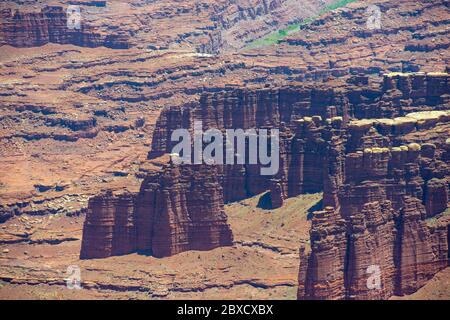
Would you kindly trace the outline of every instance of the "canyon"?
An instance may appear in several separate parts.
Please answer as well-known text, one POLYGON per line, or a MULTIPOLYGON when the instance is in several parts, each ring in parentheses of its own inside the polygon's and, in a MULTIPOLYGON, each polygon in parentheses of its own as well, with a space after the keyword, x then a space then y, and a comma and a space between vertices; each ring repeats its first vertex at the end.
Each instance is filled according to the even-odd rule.
MULTIPOLYGON (((146 218, 149 224, 155 219, 171 220, 172 207, 186 208, 186 216, 191 217, 199 211, 210 217, 210 226, 215 228, 214 214, 223 210, 223 202, 235 201, 270 190, 271 207, 282 207, 284 199, 304 193, 323 191, 323 211, 312 211, 311 247, 301 248, 298 299, 385 299, 395 295, 413 294, 438 272, 448 266, 448 244, 449 215, 443 215, 448 203, 448 187, 450 142, 446 136, 430 134, 439 128, 447 132, 450 125, 450 113, 445 107, 449 75, 445 73, 425 74, 386 74, 380 87, 371 92, 371 99, 360 100, 364 93, 351 86, 335 93, 331 88, 308 88, 291 86, 279 89, 249 90, 233 90, 202 96, 198 104, 190 104, 181 108, 164 110, 157 121, 149 158, 171 153, 174 142, 170 141, 171 131, 180 128, 193 129, 194 121, 201 121, 205 128, 214 129, 280 127, 280 157, 281 169, 276 176, 267 177, 260 175, 256 165, 226 165, 212 175, 221 177, 213 182, 200 172, 184 175, 196 185, 209 186, 201 191, 204 196, 194 195, 192 190, 184 191, 185 196, 175 196, 179 201, 175 206, 165 206, 157 213, 154 208, 160 208, 153 195, 141 195, 148 182, 144 181, 134 207, 135 216, 139 216, 140 207, 147 201, 151 202, 146 218), (380 266, 383 271, 383 289, 373 291, 366 287, 366 269, 372 265, 380 266), (418 134, 429 136, 421 145, 408 136, 418 134), (200 198, 205 208, 199 209, 188 201, 192 197, 200 198), (378 118, 367 119, 364 110, 376 109, 378 118), (432 218, 437 220, 430 226, 426 223, 432 218), (313 95, 318 90, 329 94, 313 95), (324 103, 320 103, 313 97, 319 97, 324 103), (432 107, 434 111, 422 111, 432 107)), ((108 255, 107 250, 99 254, 88 255, 83 251, 106 223, 91 227, 90 220, 102 217, 103 210, 89 204, 81 255, 89 258, 108 255)), ((174 223, 164 240, 172 245, 166 252, 178 253, 177 229, 182 223, 174 223)), ((205 247, 215 247, 216 232, 200 227, 196 227, 202 234, 205 247)), ((116 205, 114 197, 111 201, 116 213, 126 205, 120 199, 116 205)), ((173 175, 173 164, 163 169, 163 175, 173 175)), ((95 241, 92 250, 111 236, 106 235, 95 241)), ((157 182, 155 188, 164 190, 166 182, 157 182)), ((171 190, 184 189, 182 182, 171 190)))
POLYGON ((40 1, 33 1, 37 10, 29 10, 16 4, 12 1, 8 1, 1 13, 2 22, 0 26, 0 44, 6 44, 16 47, 27 47, 40 46, 48 43, 69 44, 85 47, 96 47, 103 46, 122 50, 130 47, 167 49, 171 47, 194 47, 197 52, 216 54, 224 50, 233 50, 241 48, 251 41, 289 24, 303 20, 317 14, 321 8, 334 2, 330 0, 315 3, 311 1, 298 2, 290 0, 244 0, 234 1, 230 0, 206 1, 174 1, 176 5, 161 1, 117 1, 54 1, 49 5, 40 1), (67 5, 78 6, 80 11, 79 28, 69 28, 67 22, 71 16, 66 13, 67 5), (122 13, 119 24, 115 20, 118 12, 122 13), (185 24, 185 19, 197 18, 185 24))
POLYGON ((380 299, 422 297, 448 299, 449 242, 450 140, 448 33, 449 9, 446 1, 356 1, 330 12, 319 12, 334 1, 305 1, 300 7, 297 1, 62 1, 30 1, 23 5, 7 0, 0 7, 0 151, 3 161, 0 171, 0 297, 62 298, 132 298, 147 299, 195 298, 380 299), (260 176, 261 165, 176 165, 170 161, 172 131, 182 128, 192 130, 195 121, 202 121, 203 129, 272 128, 280 129, 280 169, 275 176, 260 176), (252 46, 253 41, 311 17, 315 18, 271 45, 252 46), (65 271, 68 265, 81 266, 83 291, 70 293, 65 287, 65 271), (366 29, 366 8, 374 3, 382 11, 382 28, 373 30, 366 29), (68 5, 80 5, 83 20, 81 29, 67 29, 66 9, 68 5), (380 269, 381 289, 368 289, 367 281, 372 266, 380 269))

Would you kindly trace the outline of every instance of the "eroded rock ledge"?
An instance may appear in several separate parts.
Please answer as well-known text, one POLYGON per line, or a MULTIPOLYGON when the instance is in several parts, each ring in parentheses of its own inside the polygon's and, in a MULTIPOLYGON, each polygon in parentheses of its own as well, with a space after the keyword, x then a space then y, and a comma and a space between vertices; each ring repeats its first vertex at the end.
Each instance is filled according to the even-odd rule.
POLYGON ((184 166, 174 166, 169 164, 160 172, 149 174, 142 184, 140 192, 136 194, 127 193, 117 194, 107 192, 90 199, 83 234, 80 258, 101 258, 135 252, 139 252, 157 257, 170 256, 188 250, 208 250, 221 246, 232 245, 233 237, 223 206, 223 193, 218 178, 217 169, 213 166, 204 165, 184 166))
POLYGON ((151 174, 146 178, 138 195, 121 197, 107 196, 107 202, 92 200, 89 207, 83 242, 82 257, 101 257, 143 249, 160 257, 192 249, 208 249, 231 244, 231 234, 223 214, 223 202, 236 200, 270 189, 273 208, 282 206, 284 199, 304 193, 323 191, 323 209, 313 213, 310 246, 300 248, 299 299, 385 299, 395 294, 400 295, 412 293, 422 286, 436 273, 448 265, 448 240, 449 218, 445 211, 448 207, 450 166, 450 143, 442 133, 450 128, 450 117, 448 101, 448 74, 387 74, 380 87, 371 85, 363 87, 350 85, 341 88, 294 86, 288 88, 240 89, 204 94, 198 103, 179 108, 168 108, 161 114, 156 127, 149 159, 171 151, 170 134, 176 128, 192 128, 194 120, 201 120, 205 128, 280 128, 280 170, 276 176, 260 177, 258 166, 167 166, 156 178, 151 174), (378 266, 382 273, 382 288, 375 291, 367 288, 367 269, 371 266, 378 266), (101 219, 104 212, 120 218, 101 219), (103 235, 97 232, 96 225, 105 230, 103 235), (190 217, 193 222, 185 223, 185 217, 190 217), (195 196, 203 201, 195 202, 195 196))
POLYGON ((301 248, 298 299, 385 299, 393 295, 405 295, 416 291, 439 271, 448 265, 448 229, 450 218, 447 214, 435 218, 437 213, 442 213, 448 205, 448 165, 441 160, 449 155, 450 146, 446 144, 437 147, 433 144, 420 145, 412 142, 410 145, 390 148, 380 147, 369 148, 345 155, 336 145, 333 149, 341 156, 327 158, 329 174, 324 189, 324 210, 315 212, 312 219, 311 240, 311 248, 301 248), (381 271, 381 289, 373 290, 366 285, 372 265, 381 271), (430 185, 433 190, 437 184, 443 189, 432 196, 429 192, 424 192, 430 185), (430 149, 437 151, 430 159, 430 149), (443 172, 446 176, 440 179, 434 177, 442 176, 443 172), (431 172, 426 169, 436 168, 431 172))
POLYGON ((86 47, 96 47, 103 46, 116 49, 130 48, 129 37, 126 33, 117 32, 113 33, 101 32, 93 27, 83 23, 79 29, 69 29, 67 26, 67 17, 65 8, 58 6, 46 6, 39 12, 24 12, 16 11, 14 12, 10 9, 1 9, 0 16, 2 21, 0 24, 0 45, 7 44, 16 47, 28 47, 41 46, 48 43, 71 44, 86 47))

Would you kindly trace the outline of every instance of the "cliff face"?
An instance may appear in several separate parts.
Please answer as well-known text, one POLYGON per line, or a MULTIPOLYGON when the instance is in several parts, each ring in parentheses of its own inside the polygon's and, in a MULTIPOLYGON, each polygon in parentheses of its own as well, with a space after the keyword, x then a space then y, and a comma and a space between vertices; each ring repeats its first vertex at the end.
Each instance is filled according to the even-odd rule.
POLYGON ((57 6, 46 6, 39 12, 24 12, 16 11, 13 13, 11 9, 3 9, 0 14, 2 20, 0 23, 0 45, 6 44, 16 47, 28 47, 41 46, 48 43, 69 44, 86 47, 96 47, 103 46, 111 48, 123 49, 129 47, 128 38, 125 34, 118 33, 114 34, 110 34, 103 32, 98 32, 94 28, 82 23, 81 22, 80 29, 69 29, 67 26, 67 16, 64 8, 57 6))
POLYGON ((346 296, 349 298, 366 299, 386 299, 394 293, 395 277, 395 267, 394 256, 396 248, 394 214, 390 201, 383 201, 381 202, 372 202, 365 204, 360 212, 355 212, 350 219, 350 227, 346 252, 348 259, 345 274, 347 290, 346 296), (372 287, 368 287, 368 271, 373 272, 370 268, 381 272, 382 283, 382 289, 376 290, 372 287))
POLYGON ((228 49, 235 50, 260 37, 284 27, 289 23, 313 16, 325 5, 334 1, 326 0, 319 3, 308 0, 303 3, 293 0, 276 0, 272 1, 262 0, 223 0, 201 1, 187 0, 182 3, 178 1, 166 1, 162 3, 157 1, 127 1, 119 3, 112 1, 71 1, 67 4, 79 6, 82 15, 81 30, 71 30, 66 27, 66 8, 37 3, 36 6, 45 6, 39 11, 31 12, 20 4, 5 4, 1 13, 0 30, 0 44, 9 44, 16 47, 34 47, 48 43, 71 44, 90 47, 106 46, 112 48, 121 48, 138 47, 142 49, 166 49, 170 47, 194 48, 198 52, 217 54, 228 49), (18 6, 20 11, 14 11, 18 6))
POLYGON ((432 278, 434 274, 448 265, 448 260, 447 255, 448 251, 447 232, 448 220, 445 224, 441 224, 436 227, 430 228, 424 220, 425 214, 425 209, 418 198, 406 197, 404 206, 400 212, 398 233, 399 249, 398 255, 397 274, 396 293, 400 295, 409 294, 414 292, 432 278))
POLYGON ((301 247, 300 254, 300 260, 309 262, 300 265, 298 292, 311 292, 311 295, 305 298, 317 297, 317 299, 342 299, 344 296, 342 289, 345 285, 344 274, 346 267, 346 248, 345 221, 333 213, 333 209, 328 207, 322 211, 316 212, 312 221, 311 233, 311 251, 305 254, 305 249, 301 247))
POLYGON ((95 197, 90 200, 84 228, 82 247, 80 258, 100 258, 116 255, 125 254, 138 251, 158 257, 170 256, 188 250, 208 250, 221 246, 232 245, 233 236, 223 210, 222 189, 218 181, 218 176, 215 167, 202 165, 190 166, 172 166, 168 165, 162 172, 151 174, 143 181, 140 192, 136 194, 115 195, 108 193, 95 197))
POLYGON ((175 129, 184 128, 192 131, 194 121, 201 121, 204 129, 214 128, 222 131, 237 128, 245 130, 249 129, 276 128, 280 130, 280 170, 276 176, 260 176, 260 165, 226 166, 223 181, 223 187, 225 195, 224 202, 239 200, 249 195, 258 194, 270 188, 272 178, 279 180, 278 187, 283 194, 283 198, 294 196, 304 192, 319 192, 322 188, 322 164, 325 144, 319 134, 303 128, 314 126, 314 121, 319 121, 331 114, 341 114, 348 115, 347 111, 346 98, 341 94, 329 89, 318 89, 299 87, 291 88, 254 90, 248 89, 237 89, 202 95, 199 102, 181 107, 174 107, 163 110, 157 122, 150 152, 148 157, 152 158, 170 152, 176 143, 170 141, 171 134, 175 129), (320 115, 298 122, 294 120, 302 116, 312 116, 316 114, 320 115))
MULTIPOLYGON (((342 88, 332 88, 325 86, 295 86, 277 89, 270 88, 257 90, 247 89, 235 89, 202 95, 199 102, 163 110, 156 124, 149 159, 170 152, 177 142, 170 142, 170 136, 173 130, 181 128, 192 130, 194 121, 201 121, 204 129, 215 128, 222 131, 232 128, 278 128, 280 132, 280 169, 275 177, 260 176, 258 166, 244 165, 239 173, 232 169, 233 174, 226 174, 223 180, 224 202, 242 199, 244 196, 257 194, 271 188, 276 189, 272 194, 273 207, 280 207, 284 199, 307 192, 317 192, 322 190, 329 179, 324 177, 324 169, 327 160, 326 153, 336 152, 328 147, 332 135, 348 135, 344 146, 347 152, 374 146, 394 146, 395 142, 390 140, 390 136, 397 136, 432 126, 441 115, 432 116, 427 119, 418 119, 413 112, 444 109, 448 92, 448 76, 444 74, 418 74, 413 75, 399 74, 386 75, 381 86, 370 86, 370 89, 352 85, 342 88), (362 120, 343 129, 350 118, 368 118, 382 118, 378 120, 362 120), (330 123, 330 131, 325 133, 321 123, 327 119, 330 123), (228 186, 228 181, 239 182, 228 186), (410 117, 400 117, 409 113, 410 117), (386 119, 399 117, 397 120, 386 119), (393 90, 399 93, 394 95, 393 90)), ((362 172, 360 179, 371 172, 362 172)), ((363 77, 367 84, 369 77, 363 77)), ((328 158, 333 159, 331 153, 328 158)))
POLYGON ((442 136, 435 136, 433 143, 398 145, 400 137, 404 138, 405 123, 413 122, 414 126, 410 129, 416 135, 432 136, 430 127, 424 123, 431 121, 436 126, 449 123, 448 112, 428 113, 414 113, 394 120, 387 129, 385 119, 352 121, 348 124, 345 135, 332 134, 340 143, 329 143, 324 180, 324 210, 314 213, 311 234, 311 252, 301 249, 298 299, 386 299, 393 295, 405 295, 416 291, 428 281, 434 274, 448 265, 448 231, 449 217, 439 215, 447 208, 449 168, 445 160, 447 143, 442 136), (374 272, 379 274, 379 286, 371 286, 370 282, 374 272))
POLYGON ((138 221, 144 222, 137 229, 139 245, 138 250, 144 250, 149 249, 148 242, 140 239, 141 235, 151 234, 151 253, 157 257, 169 256, 188 250, 209 250, 221 246, 232 245, 233 236, 223 209, 223 192, 218 179, 217 169, 213 166, 199 165, 191 166, 176 166, 164 171, 157 181, 150 179, 145 180, 137 198, 136 211, 138 221), (153 207, 147 202, 154 200, 153 207), (152 223, 145 223, 146 219, 152 223))
MULTIPOLYGON (((196 165, 170 166, 160 174, 149 175, 143 183, 140 193, 135 196, 133 220, 137 221, 135 250, 149 251, 158 256, 165 256, 192 249, 206 249, 231 244, 231 234, 223 213, 223 203, 244 198, 269 189, 273 207, 282 206, 285 199, 303 193, 323 191, 323 210, 313 212, 310 247, 300 248, 298 299, 385 299, 395 294, 408 294, 418 289, 437 272, 448 265, 448 216, 442 213, 448 206, 450 168, 448 164, 449 145, 442 134, 449 127, 450 117, 445 97, 448 93, 448 74, 386 75, 380 87, 371 86, 369 91, 353 85, 334 89, 323 86, 312 88, 306 86, 275 89, 269 88, 259 90, 239 89, 204 94, 198 103, 165 109, 157 122, 149 158, 172 152, 170 138, 172 131, 179 128, 192 130, 194 121, 202 121, 203 129, 214 128, 223 131, 230 128, 278 128, 280 132, 280 169, 274 176, 260 176, 259 165, 196 165), (418 99, 398 100, 400 96, 414 96, 418 99), (368 109, 376 118, 357 120, 368 116, 368 109), (379 281, 370 276, 379 274, 379 281)), ((117 210, 97 209, 100 216, 117 210)), ((88 212, 96 216, 96 208, 88 212)))
POLYGON ((364 204, 361 211, 352 214, 348 220, 342 219, 339 213, 329 206, 322 211, 314 212, 311 234, 311 251, 301 247, 298 295, 298 299, 386 299, 393 295, 403 295, 415 292, 437 273, 448 265, 448 254, 447 229, 449 220, 443 220, 436 226, 429 226, 425 220, 425 210, 420 200, 405 195, 401 211, 393 210, 390 200, 376 201, 364 204))
MULTIPOLYGON (((448 2, 442 0, 430 1, 373 1, 355 2, 345 8, 322 15, 309 25, 301 28, 304 32, 298 32, 290 34, 277 46, 273 46, 272 52, 288 52, 307 61, 303 66, 307 69, 313 63, 320 61, 321 67, 317 68, 316 75, 334 77, 349 70, 369 74, 377 73, 381 70, 408 72, 444 70, 446 64, 445 59, 433 58, 433 64, 423 63, 418 63, 417 57, 424 54, 424 58, 440 51, 442 53, 448 50, 449 46, 447 33, 442 31, 447 23, 447 16, 440 14, 447 11, 448 2), (382 13, 380 21, 381 28, 367 28, 368 15, 367 10, 369 5, 376 5, 382 13), (392 46, 397 46, 399 54, 398 56, 391 50, 392 46), (310 60, 311 53, 315 58, 310 60), (363 59, 354 58, 360 55, 363 59)), ((303 78, 305 73, 298 76, 303 78)))
POLYGON ((223 48, 228 49, 234 49, 241 48, 247 44, 272 32, 277 30, 282 29, 290 23, 298 22, 316 15, 325 6, 333 3, 335 1, 327 0, 319 2, 307 0, 300 2, 293 0, 244 0, 246 1, 239 0, 237 1, 226 1, 217 6, 216 12, 211 18, 215 23, 222 36, 223 44, 223 48))
POLYGON ((83 230, 83 239, 80 258, 102 258, 129 253, 134 251, 136 247, 136 227, 134 213, 134 196, 130 194, 125 194, 116 196, 111 193, 105 193, 94 197, 89 200, 88 210, 83 230))

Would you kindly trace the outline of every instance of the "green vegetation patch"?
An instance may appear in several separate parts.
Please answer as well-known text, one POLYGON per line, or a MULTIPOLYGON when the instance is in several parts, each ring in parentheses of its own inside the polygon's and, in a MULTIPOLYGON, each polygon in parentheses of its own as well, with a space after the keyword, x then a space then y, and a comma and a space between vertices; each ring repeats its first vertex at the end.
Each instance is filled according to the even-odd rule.
POLYGON ((428 218, 424 221, 426 222, 428 226, 433 227, 433 226, 437 226, 440 218, 450 215, 450 208, 448 208, 443 212, 441 213, 436 215, 436 216, 429 218, 428 218))
POLYGON ((288 36, 290 34, 299 31, 301 27, 308 25, 318 18, 320 16, 328 12, 344 6, 348 4, 358 0, 340 0, 333 3, 322 8, 317 15, 309 18, 307 18, 300 22, 296 23, 290 24, 285 28, 274 32, 266 36, 256 40, 248 44, 244 49, 250 49, 270 45, 277 44, 281 40, 288 36))

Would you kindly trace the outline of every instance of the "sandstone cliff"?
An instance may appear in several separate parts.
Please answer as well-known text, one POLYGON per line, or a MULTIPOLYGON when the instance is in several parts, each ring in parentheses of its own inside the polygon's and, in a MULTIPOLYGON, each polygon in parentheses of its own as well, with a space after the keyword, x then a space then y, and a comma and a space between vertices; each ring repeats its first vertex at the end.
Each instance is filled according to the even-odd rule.
POLYGON ((90 200, 84 228, 82 246, 80 257, 84 259, 89 258, 100 258, 134 252, 139 252, 159 257, 169 256, 188 250, 208 250, 221 246, 232 245, 233 237, 223 209, 223 192, 218 180, 218 175, 214 166, 199 165, 193 166, 174 166, 168 165, 160 173, 149 174, 143 182, 139 193, 114 195, 110 192, 95 197, 90 200))
MULTIPOLYGON (((324 196, 325 210, 314 214, 311 235, 311 251, 307 255, 305 249, 301 249, 298 299, 386 299, 393 295, 405 295, 416 291, 428 281, 434 274, 448 265, 448 215, 441 215, 448 206, 448 164, 441 161, 447 142, 438 136, 435 144, 425 144, 423 149, 418 143, 388 148, 395 140, 396 132, 380 140, 375 124, 367 125, 367 121, 356 121, 349 124, 346 144, 349 151, 329 145, 339 156, 330 158, 327 165, 330 170, 325 177, 324 196), (380 287, 372 287, 368 284, 371 274, 376 270, 380 271, 380 287), (344 228, 327 230, 339 219, 344 219, 344 228), (419 163, 429 163, 429 168, 439 163, 440 170, 428 170, 419 163), (357 132, 358 140, 354 139, 356 130, 361 130, 363 126, 366 133, 357 132), (444 182, 434 177, 442 177, 442 172, 446 172, 444 182), (433 196, 423 190, 436 190, 433 196)), ((414 129, 425 133, 431 130, 416 125, 414 129)), ((440 119, 448 123, 447 115, 440 119)), ((425 113, 420 119, 428 119, 425 113)), ((398 124, 405 123, 399 118, 398 124)), ((417 117, 413 114, 407 117, 417 117)))
MULTIPOLYGON (((447 107, 445 98, 448 93, 448 74, 424 74, 385 74, 383 83, 367 92, 359 87, 331 88, 327 86, 316 86, 298 85, 287 88, 247 89, 230 89, 220 92, 203 94, 198 103, 190 103, 180 107, 173 107, 163 110, 157 122, 149 159, 170 152, 176 143, 170 141, 171 131, 180 128, 192 129, 195 120, 201 121, 204 129, 216 128, 222 131, 231 128, 240 128, 244 129, 274 127, 280 129, 280 170, 275 177, 266 177, 259 175, 258 167, 246 165, 242 168, 243 172, 240 177, 241 184, 237 184, 239 191, 227 185, 228 179, 224 179, 225 202, 241 199, 245 195, 254 195, 271 188, 276 188, 272 194, 274 207, 280 206, 283 199, 307 192, 319 192, 328 178, 323 179, 327 153, 336 152, 328 148, 331 138, 335 135, 331 143, 339 143, 338 136, 347 135, 345 145, 347 152, 374 146, 394 146, 395 141, 391 141, 390 137, 395 137, 429 127, 441 121, 448 121, 447 111, 436 111, 426 115, 414 112, 447 107), (402 96, 416 96, 418 101, 411 99, 398 106, 391 93, 393 87, 401 87, 402 96), (344 127, 350 118, 368 118, 382 118, 357 121, 349 124, 344 131, 344 127), (323 123, 326 119, 329 123, 328 131, 324 132, 323 123), (402 86, 398 83, 416 84, 402 86), (270 181, 274 178, 278 181, 270 181)), ((363 176, 372 172, 363 172, 363 176)))
POLYGON ((122 33, 109 33, 97 30, 95 28, 84 23, 80 23, 80 29, 68 28, 66 11, 63 7, 55 6, 46 6, 39 12, 24 12, 16 11, 14 12, 10 9, 4 9, 0 11, 1 20, 0 25, 0 45, 6 44, 16 47, 28 47, 41 46, 48 43, 69 44, 86 47, 96 47, 103 46, 118 49, 128 48, 130 46, 128 37, 122 33))
MULTIPOLYGON (((157 256, 165 256, 192 249, 206 249, 231 244, 231 233, 223 215, 223 203, 270 190, 272 207, 282 206, 285 199, 304 193, 323 191, 323 210, 313 213, 310 246, 301 248, 298 299, 386 299, 393 295, 409 294, 422 286, 437 272, 448 265, 448 216, 443 213, 448 206, 450 168, 448 164, 449 145, 444 136, 438 133, 449 127, 450 117, 445 97, 448 93, 448 74, 388 74, 378 87, 372 85, 370 93, 351 84, 341 88, 294 86, 289 88, 233 89, 204 94, 198 102, 164 110, 157 122, 149 159, 171 152, 173 144, 170 140, 171 132, 178 128, 193 129, 194 120, 201 120, 204 129, 216 128, 222 131, 229 128, 280 128, 280 169, 275 176, 260 176, 259 165, 193 166, 169 167, 160 174, 150 175, 143 182, 140 193, 135 196, 134 221, 138 221, 136 229, 136 250, 151 252, 157 256), (368 274, 377 270, 381 273, 380 287, 373 288, 367 285, 368 274), (399 96, 422 96, 419 100, 407 99, 399 104, 399 96)), ((111 211, 98 209, 99 215, 111 211)), ((96 216, 96 209, 89 213, 96 216)))

